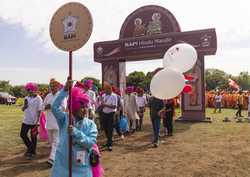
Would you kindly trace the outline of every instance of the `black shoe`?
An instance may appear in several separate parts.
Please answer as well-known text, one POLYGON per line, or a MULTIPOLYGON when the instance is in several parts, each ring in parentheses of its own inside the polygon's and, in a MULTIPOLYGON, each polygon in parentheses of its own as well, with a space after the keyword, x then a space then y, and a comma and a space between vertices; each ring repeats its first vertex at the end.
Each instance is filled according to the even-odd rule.
POLYGON ((24 157, 27 157, 31 155, 31 153, 27 151, 27 152, 24 153, 24 157))
POLYGON ((158 141, 154 143, 153 146, 155 148, 157 148, 159 145, 159 141, 158 141))
POLYGON ((132 134, 134 134, 136 130, 134 129, 133 129, 129 132, 132 134))
POLYGON ((25 158, 28 160, 33 160, 34 159, 36 155, 31 153, 32 154, 28 154, 30 155, 25 158))
POLYGON ((47 163, 51 168, 54 164, 54 160, 50 159, 49 160, 48 158, 47 163))
POLYGON ((108 146, 108 151, 112 151, 112 146, 108 146))

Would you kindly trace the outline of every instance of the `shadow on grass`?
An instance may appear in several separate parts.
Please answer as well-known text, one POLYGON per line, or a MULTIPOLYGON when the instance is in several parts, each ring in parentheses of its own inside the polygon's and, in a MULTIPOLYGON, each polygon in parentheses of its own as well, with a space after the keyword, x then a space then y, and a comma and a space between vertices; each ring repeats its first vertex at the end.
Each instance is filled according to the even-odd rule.
MULTIPOLYGON (((16 176, 30 172, 34 171, 38 171, 40 172, 45 171, 49 169, 49 167, 46 163, 47 157, 48 157, 49 149, 45 144, 38 146, 37 150, 38 154, 36 158, 37 160, 30 161, 26 160, 23 156, 23 152, 15 153, 16 154, 9 159, 7 154, 0 162, 0 167, 1 165, 0 172, 1 176, 6 177, 11 177, 16 176)), ((118 136, 114 136, 114 149, 118 148, 117 149, 120 153, 124 154, 129 153, 138 153, 146 151, 149 149, 153 148, 151 141, 152 139, 152 125, 148 121, 144 126, 142 131, 127 135, 123 141, 118 136)), ((182 123, 178 122, 174 124, 174 134, 182 133, 188 130, 192 124, 190 123, 182 123)), ((102 132, 98 138, 98 143, 101 147, 101 145, 105 144, 106 140, 104 133, 102 132)), ((170 143, 168 139, 165 139, 164 144, 170 143)), ((102 152, 107 149, 101 148, 102 152)))
MULTIPOLYGON (((126 135, 124 140, 122 140, 118 137, 116 135, 113 139, 113 145, 115 149, 119 147, 119 151, 125 154, 125 153, 136 152, 142 152, 147 150, 151 148, 153 148, 152 141, 153 136, 152 133, 152 124, 148 123, 144 125, 143 130, 144 131, 134 132, 136 133, 126 135)), ((178 122, 174 124, 174 134, 176 134, 184 132, 188 130, 192 124, 190 123, 182 123, 178 122)), ((105 151, 108 149, 107 148, 102 146, 105 144, 106 140, 105 136, 100 136, 102 137, 98 139, 98 144, 100 145, 100 149, 101 151, 105 151)), ((164 140, 164 144, 168 143, 168 139, 166 138, 159 138, 164 140)), ((163 134, 163 127, 161 127, 161 134, 163 134)), ((173 137, 171 139, 175 137, 173 135, 173 137)))
POLYGON ((152 143, 148 142, 144 143, 146 142, 138 144, 135 143, 133 144, 123 144, 119 146, 124 149, 119 151, 122 152, 120 153, 124 154, 132 152, 133 153, 142 152, 146 151, 151 148, 153 148, 152 143))
POLYGON ((189 123, 185 122, 186 123, 179 122, 175 122, 174 125, 174 133, 181 133, 186 131, 189 130, 193 123, 189 123))
MULTIPOLYGON (((15 153, 10 156, 10 154, 7 154, 1 158, 0 163, 1 168, 3 166, 5 166, 11 164, 18 164, 24 162, 22 161, 26 161, 25 158, 26 157, 23 157, 25 150, 23 150, 25 149, 21 150, 15 153)), ((37 151, 38 153, 36 157, 36 159, 40 159, 47 158, 49 154, 50 148, 47 146, 42 145, 38 145, 37 151)))
MULTIPOLYGON (((23 163, 23 162, 19 164, 16 163, 15 165, 13 164, 11 164, 11 167, 7 167, 0 170, 1 176, 2 177, 12 177, 17 176, 24 173, 35 171, 42 171, 46 170, 50 168, 46 162, 30 161, 29 162, 23 163)), ((19 159, 12 159, 14 161, 19 159)))
POLYGON ((17 176, 24 173, 35 171, 42 171, 46 170, 50 168, 46 162, 48 156, 49 150, 49 148, 45 146, 41 145, 42 146, 38 146, 37 151, 38 153, 34 160, 27 160, 23 155, 23 151, 18 152, 20 153, 14 153, 16 154, 9 157, 8 155, 0 160, 0 171, 1 177, 10 177, 17 176))

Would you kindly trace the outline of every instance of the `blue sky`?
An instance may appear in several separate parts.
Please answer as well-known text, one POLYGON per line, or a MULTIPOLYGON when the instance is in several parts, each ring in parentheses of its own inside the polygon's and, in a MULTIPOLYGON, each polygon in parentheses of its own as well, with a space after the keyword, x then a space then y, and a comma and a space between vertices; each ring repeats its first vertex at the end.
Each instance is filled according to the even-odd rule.
POLYGON ((2 61, 1 68, 9 68, 13 67, 20 68, 32 67, 37 68, 48 68, 46 67, 52 68, 56 66, 66 66, 64 62, 58 62, 58 59, 64 54, 46 53, 43 48, 43 43, 34 37, 28 36, 26 31, 22 27, 20 24, 7 24, 2 20, 0 23, 0 39, 5 42, 3 46, 2 44, 0 49, 2 61), (50 64, 46 65, 47 62, 50 62, 50 64))
MULTIPOLYGON (((0 80, 8 80, 14 85, 23 84, 29 81, 43 83, 47 83, 51 77, 57 78, 63 81, 67 77, 68 67, 68 53, 59 51, 55 52, 48 50, 44 47, 44 43, 36 37, 28 35, 28 34, 20 24, 8 24, 1 20, 0 21, 0 38, 5 44, 0 46, 1 59, 0 72, 0 80)), ((95 63, 85 56, 77 55, 73 57, 74 75, 74 79, 80 79, 88 75, 88 74, 100 78, 100 75, 96 74, 93 72, 85 72, 83 68, 88 68, 88 71, 95 70, 100 70, 100 64, 95 63), (89 65, 86 67, 84 66, 89 65)))
MULTIPOLYGON (((91 37, 87 44, 81 49, 74 53, 74 79, 80 79, 86 76, 93 76, 101 79, 101 65, 93 62, 93 54, 92 47, 94 42, 108 40, 114 40, 118 38, 119 33, 122 23, 129 14, 138 8, 145 5, 159 5, 164 7, 174 14, 181 27, 182 31, 195 30, 214 27, 216 28, 218 41, 218 51, 216 56, 210 56, 206 57, 206 68, 217 68, 235 75, 242 71, 248 71, 250 67, 250 27, 248 19, 250 19, 249 2, 245 0, 230 1, 224 0, 191 0, 187 1, 179 0, 129 0, 125 1, 111 0, 99 1, 101 0, 76 0, 86 5, 92 14, 94 25, 91 37)), ((49 35, 49 26, 50 20, 53 14, 60 6, 69 1, 65 0, 0 0, 0 38, 1 42, 0 49, 1 56, 0 73, 0 80, 8 80, 14 85, 23 84, 29 81, 41 83, 47 83, 51 77, 54 77, 62 82, 66 80, 68 69, 68 56, 66 52, 60 51, 52 45, 49 35)), ((162 60, 153 60, 151 61, 127 63, 127 73, 137 70, 147 72, 162 66, 162 60)))

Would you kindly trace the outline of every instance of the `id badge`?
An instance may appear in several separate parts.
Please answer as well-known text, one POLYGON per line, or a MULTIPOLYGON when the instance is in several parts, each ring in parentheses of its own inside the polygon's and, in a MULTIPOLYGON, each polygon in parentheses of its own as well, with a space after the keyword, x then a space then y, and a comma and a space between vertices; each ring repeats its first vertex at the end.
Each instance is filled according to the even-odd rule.
POLYGON ((76 158, 76 160, 77 164, 81 165, 85 165, 87 163, 85 161, 86 151, 77 151, 76 158))

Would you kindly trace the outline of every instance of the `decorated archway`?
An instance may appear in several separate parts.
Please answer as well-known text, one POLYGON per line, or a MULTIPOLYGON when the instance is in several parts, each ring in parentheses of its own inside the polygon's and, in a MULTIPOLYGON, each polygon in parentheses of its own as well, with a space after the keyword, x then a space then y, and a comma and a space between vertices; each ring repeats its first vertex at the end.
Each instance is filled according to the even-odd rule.
POLYGON ((181 119, 191 121, 202 121, 206 119, 205 112, 205 91, 204 84, 205 86, 204 73, 204 55, 215 55, 217 48, 217 42, 215 28, 182 32, 176 19, 170 11, 162 7, 154 5, 150 5, 139 8, 128 16, 121 27, 119 39, 117 40, 98 42, 94 44, 94 60, 102 64, 102 82, 106 81, 118 87, 123 90, 126 85, 126 61, 150 60, 163 58, 166 51, 175 44, 182 42, 192 45, 198 51, 198 59, 196 65, 188 73, 192 75, 194 79, 191 83, 193 87, 193 92, 190 94, 182 94, 182 114, 181 119))

